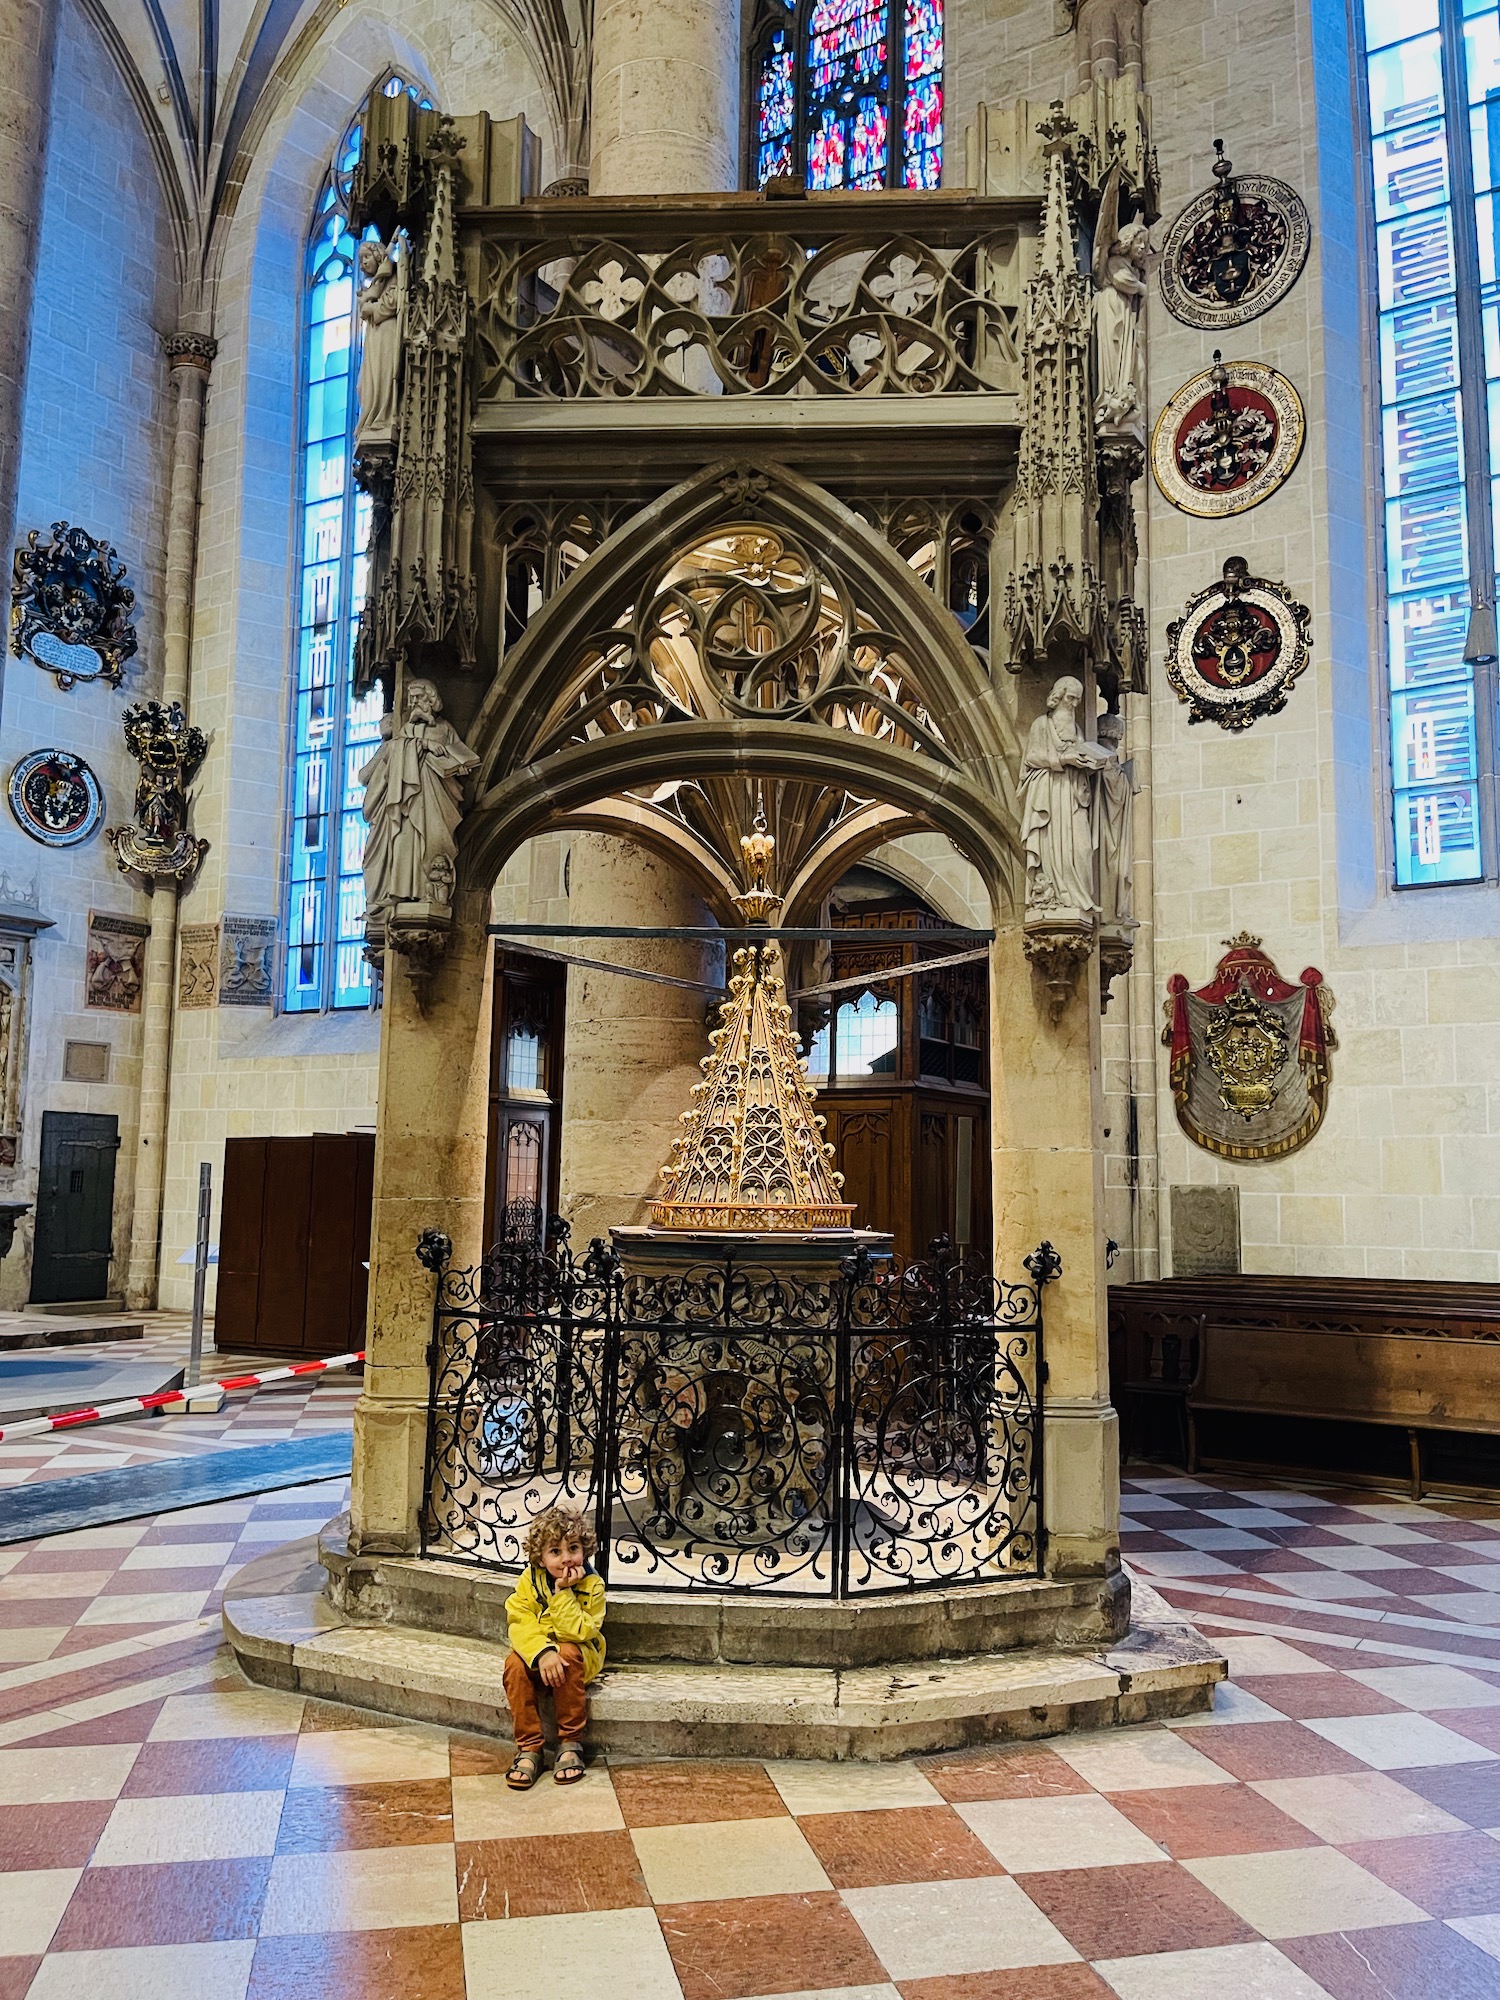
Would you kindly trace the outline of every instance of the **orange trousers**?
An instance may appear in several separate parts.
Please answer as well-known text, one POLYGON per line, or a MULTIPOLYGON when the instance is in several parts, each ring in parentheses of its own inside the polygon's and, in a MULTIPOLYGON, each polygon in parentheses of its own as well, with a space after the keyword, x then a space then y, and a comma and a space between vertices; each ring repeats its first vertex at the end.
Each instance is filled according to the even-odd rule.
MULTIPOLYGON (((544 1730, 537 1699, 545 1685, 538 1671, 513 1650, 506 1657, 503 1674, 504 1689, 513 1720, 515 1745, 518 1751, 540 1751, 544 1744, 544 1730)), ((562 1642, 556 1649, 564 1662, 565 1674, 562 1684, 550 1690, 554 1700, 559 1740, 563 1743, 580 1743, 585 1735, 588 1711, 583 1659, 580 1648, 572 1642, 562 1642)))

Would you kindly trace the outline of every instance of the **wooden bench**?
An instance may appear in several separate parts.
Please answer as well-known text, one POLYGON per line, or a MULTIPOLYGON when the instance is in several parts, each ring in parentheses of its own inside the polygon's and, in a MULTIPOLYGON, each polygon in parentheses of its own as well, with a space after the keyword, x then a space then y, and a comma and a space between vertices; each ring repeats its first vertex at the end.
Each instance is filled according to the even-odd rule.
POLYGON ((1406 1429, 1414 1498, 1424 1491, 1423 1436, 1431 1431, 1500 1437, 1500 1286, 1358 1279, 1307 1279, 1257 1275, 1156 1281, 1110 1288, 1111 1387, 1127 1444, 1150 1404, 1165 1405, 1177 1427, 1183 1461, 1189 1471, 1198 1467, 1197 1419, 1206 1412, 1372 1424, 1406 1429))

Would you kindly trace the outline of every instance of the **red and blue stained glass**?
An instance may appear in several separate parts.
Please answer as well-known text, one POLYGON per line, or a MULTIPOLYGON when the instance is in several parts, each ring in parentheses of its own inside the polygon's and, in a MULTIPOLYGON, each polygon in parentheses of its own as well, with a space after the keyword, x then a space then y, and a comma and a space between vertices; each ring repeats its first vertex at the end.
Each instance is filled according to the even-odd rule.
POLYGON ((762 54, 757 97, 757 184, 762 187, 772 178, 789 177, 794 173, 793 156, 795 57, 788 28, 778 28, 770 38, 762 54))
POLYGON ((943 90, 943 0, 905 0, 905 47, 902 151, 903 183, 907 188, 936 189, 941 183, 943 90))
POLYGON ((793 173, 799 128, 805 159, 805 180, 809 189, 877 189, 896 184, 915 189, 935 189, 941 184, 943 96, 943 0, 902 0, 899 44, 892 60, 889 0, 811 0, 800 73, 798 67, 798 30, 790 23, 773 31, 760 52, 755 138, 757 184, 793 173), (893 161, 892 149, 899 132, 900 153, 893 161))
POLYGON ((888 8, 883 0, 816 0, 809 15, 808 52, 807 184, 811 188, 881 188, 887 183, 889 103, 888 8))

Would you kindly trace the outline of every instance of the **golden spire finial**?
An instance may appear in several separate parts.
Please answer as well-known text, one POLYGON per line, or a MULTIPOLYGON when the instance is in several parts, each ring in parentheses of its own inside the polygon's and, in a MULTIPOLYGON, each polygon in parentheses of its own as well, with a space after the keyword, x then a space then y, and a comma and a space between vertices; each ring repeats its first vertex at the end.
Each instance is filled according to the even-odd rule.
MULTIPOLYGON (((664 1193, 650 1205, 650 1223, 671 1230, 780 1232, 849 1228, 854 1206, 839 1200, 843 1177, 835 1171, 833 1149, 822 1138, 825 1121, 814 1109, 815 1092, 802 1061, 786 995, 779 945, 772 939, 736 951, 729 994, 702 1065, 703 1074, 661 1177, 664 1193)), ((765 884, 775 845, 758 801, 753 832, 740 841, 750 887, 734 900, 745 923, 767 923, 782 901, 765 884)))

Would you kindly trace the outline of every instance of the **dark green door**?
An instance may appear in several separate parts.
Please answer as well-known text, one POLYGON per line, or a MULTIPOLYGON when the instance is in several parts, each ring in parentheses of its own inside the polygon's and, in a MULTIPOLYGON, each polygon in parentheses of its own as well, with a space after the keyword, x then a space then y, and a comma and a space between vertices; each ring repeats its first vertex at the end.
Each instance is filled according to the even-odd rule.
POLYGON ((116 1158, 120 1142, 116 1117, 108 1115, 44 1111, 30 1298, 33 1302, 84 1301, 107 1297, 112 1241, 112 1219, 116 1158))

